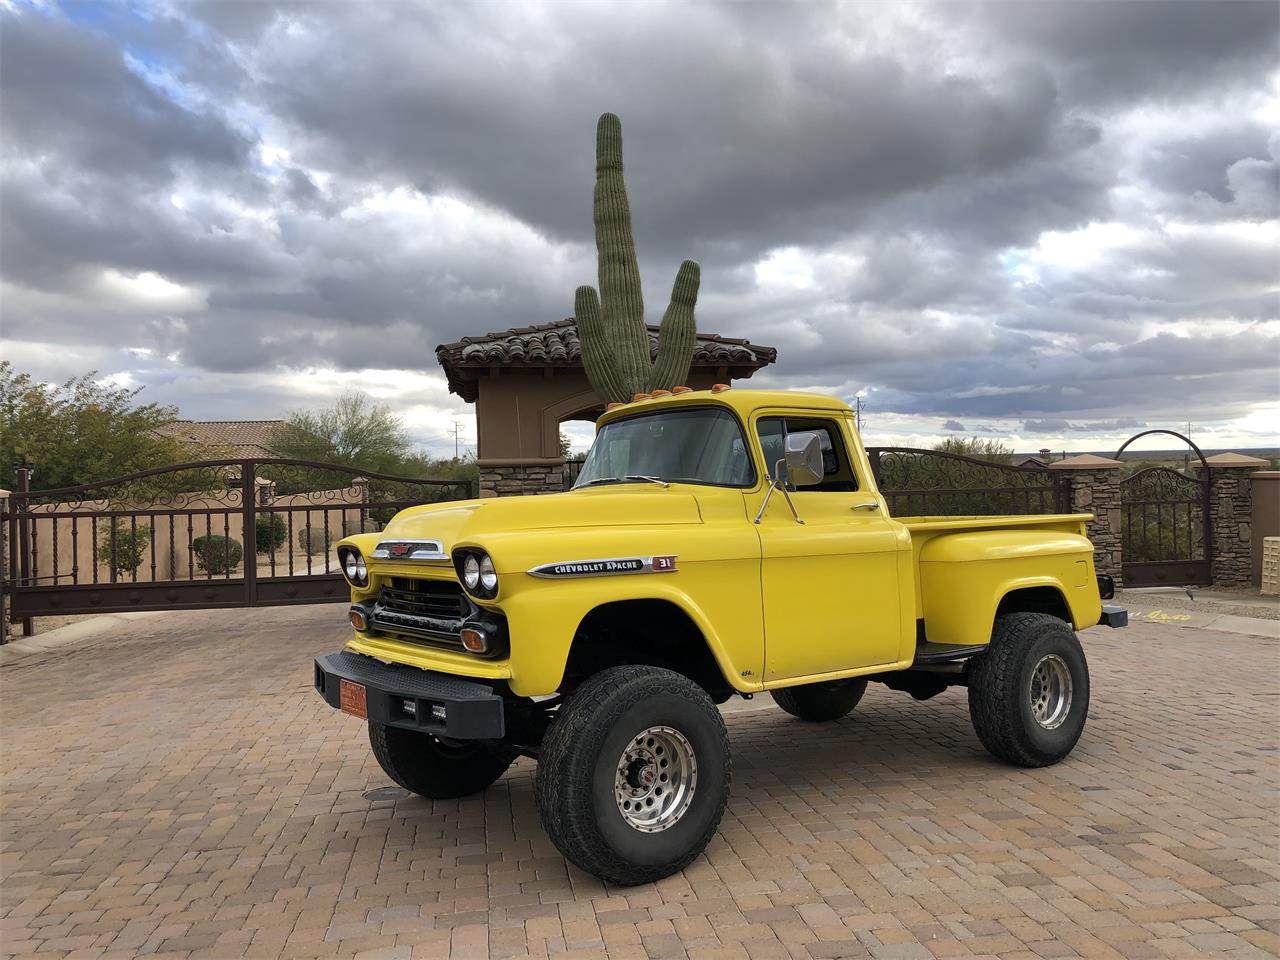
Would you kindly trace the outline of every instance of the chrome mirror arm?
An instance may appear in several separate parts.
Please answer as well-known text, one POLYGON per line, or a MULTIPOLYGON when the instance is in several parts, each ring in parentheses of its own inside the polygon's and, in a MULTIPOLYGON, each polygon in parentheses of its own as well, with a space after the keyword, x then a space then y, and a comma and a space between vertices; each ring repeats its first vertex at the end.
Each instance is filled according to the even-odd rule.
MULTIPOLYGON (((796 522, 803 525, 805 521, 801 519, 782 479, 776 480, 766 474, 766 480, 770 483, 754 521, 757 525, 761 523, 769 501, 775 489, 780 489, 791 511, 796 522)), ((780 459, 775 465, 775 471, 780 478, 785 461, 780 459)))

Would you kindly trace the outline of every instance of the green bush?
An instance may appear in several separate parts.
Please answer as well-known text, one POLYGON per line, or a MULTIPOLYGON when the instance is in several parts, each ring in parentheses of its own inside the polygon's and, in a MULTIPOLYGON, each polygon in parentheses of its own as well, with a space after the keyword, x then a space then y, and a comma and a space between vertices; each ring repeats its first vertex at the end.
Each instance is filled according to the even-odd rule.
POLYGON ((97 547, 97 560, 116 573, 133 574, 141 563, 149 544, 151 529, 149 525, 143 524, 127 527, 121 522, 113 518, 111 527, 97 547))
POLYGON ((197 537, 192 543, 192 549, 197 567, 202 571, 214 575, 228 573, 239 564, 243 556, 243 548, 239 541, 233 538, 216 535, 197 537))
POLYGON ((272 553, 285 544, 287 537, 287 524, 285 518, 276 512, 257 516, 255 527, 256 551, 260 554, 272 553))

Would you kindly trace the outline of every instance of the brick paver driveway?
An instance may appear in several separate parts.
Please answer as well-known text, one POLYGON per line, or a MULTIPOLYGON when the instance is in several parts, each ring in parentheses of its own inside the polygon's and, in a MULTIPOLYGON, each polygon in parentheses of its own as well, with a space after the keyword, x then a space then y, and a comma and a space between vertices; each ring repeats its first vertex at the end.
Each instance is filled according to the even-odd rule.
POLYGON ((398 797, 372 759, 360 723, 332 712, 311 690, 311 656, 341 645, 343 610, 333 607, 175 614, 136 622, 74 650, 3 668, 3 945, 8 954, 96 956, 540 956, 679 957, 1178 956, 1193 953, 1271 957, 1279 951, 1280 643, 1156 624, 1085 635, 1095 686, 1089 727, 1071 759, 1033 772, 1000 766, 981 750, 969 725, 962 689, 921 704, 874 684, 853 718, 837 724, 806 726, 769 707, 729 717, 736 774, 720 836, 685 874, 643 888, 609 889, 563 862, 537 825, 528 760, 481 796, 445 803, 398 797))

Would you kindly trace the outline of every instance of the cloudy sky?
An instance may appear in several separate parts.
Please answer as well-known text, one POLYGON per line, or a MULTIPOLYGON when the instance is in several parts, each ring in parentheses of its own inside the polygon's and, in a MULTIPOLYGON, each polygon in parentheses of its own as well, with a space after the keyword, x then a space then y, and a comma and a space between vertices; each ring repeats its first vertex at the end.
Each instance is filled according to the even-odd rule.
POLYGON ((451 421, 474 437, 472 410, 447 392, 433 348, 462 336, 569 316, 576 285, 595 280, 590 208, 595 118, 606 109, 623 117, 629 190, 652 320, 659 316, 680 258, 703 263, 700 328, 779 347, 779 363, 750 382, 865 396, 869 442, 923 444, 953 433, 998 437, 1017 449, 1111 449, 1142 426, 1185 426, 1210 447, 1248 447, 1280 442, 1279 3, 1269 2, 910 4, 410 3, 55 3, 0 0, 0 355, 50 381, 91 370, 201 419, 275 418, 358 386, 396 406, 422 445, 452 452, 451 421))

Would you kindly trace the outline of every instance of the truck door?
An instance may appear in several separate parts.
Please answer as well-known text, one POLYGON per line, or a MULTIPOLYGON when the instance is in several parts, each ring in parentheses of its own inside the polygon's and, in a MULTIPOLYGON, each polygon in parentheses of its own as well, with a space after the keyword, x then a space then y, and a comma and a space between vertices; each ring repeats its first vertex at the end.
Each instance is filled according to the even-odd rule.
MULTIPOLYGON (((787 432, 815 431, 822 440, 824 479, 815 486, 787 489, 802 523, 798 523, 780 490, 774 492, 757 527, 762 549, 762 587, 765 643, 765 681, 813 676, 894 662, 901 656, 905 624, 900 593, 904 551, 909 561, 909 536, 886 515, 883 501, 860 480, 840 418, 830 415, 771 415, 766 412, 756 419, 755 429, 770 476, 775 476, 787 432)), ((758 511, 763 490, 754 506, 758 511)))

